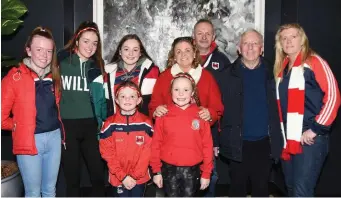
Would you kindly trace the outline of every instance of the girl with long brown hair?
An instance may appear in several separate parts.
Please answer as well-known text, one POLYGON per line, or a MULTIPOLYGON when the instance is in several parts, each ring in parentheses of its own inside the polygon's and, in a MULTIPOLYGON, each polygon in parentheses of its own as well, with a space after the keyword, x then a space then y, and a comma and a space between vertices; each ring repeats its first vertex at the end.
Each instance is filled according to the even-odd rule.
POLYGON ((63 88, 61 100, 61 115, 65 127, 66 135, 66 147, 62 151, 62 162, 66 183, 67 190, 66 192, 67 196, 80 197, 80 174, 81 166, 80 161, 83 156, 88 169, 92 185, 92 196, 104 196, 104 164, 100 156, 97 135, 104 119, 106 119, 106 104, 104 99, 103 78, 104 64, 102 57, 101 40, 97 24, 93 22, 85 21, 78 28, 71 39, 62 51, 58 54, 63 88))

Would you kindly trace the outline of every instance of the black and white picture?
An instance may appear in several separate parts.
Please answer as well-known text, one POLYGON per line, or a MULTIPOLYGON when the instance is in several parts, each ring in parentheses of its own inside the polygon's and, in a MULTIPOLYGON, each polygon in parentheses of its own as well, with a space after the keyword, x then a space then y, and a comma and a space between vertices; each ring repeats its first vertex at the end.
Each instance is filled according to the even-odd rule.
POLYGON ((104 58, 106 62, 110 61, 120 40, 124 35, 133 33, 138 35, 141 39, 148 53, 156 64, 162 69, 165 67, 169 50, 174 39, 180 36, 191 36, 194 25, 199 18, 207 18, 211 20, 215 26, 216 36, 216 41, 221 51, 225 53, 232 62, 237 56, 237 45, 240 34, 248 28, 255 28, 263 33, 262 27, 257 27, 260 22, 257 23, 258 15, 262 15, 261 6, 257 6, 261 0, 124 0, 96 0, 93 2, 102 5, 93 7, 97 10, 97 15, 94 19, 102 29, 103 41, 104 58), (98 9, 103 9, 103 18, 98 17, 98 9))

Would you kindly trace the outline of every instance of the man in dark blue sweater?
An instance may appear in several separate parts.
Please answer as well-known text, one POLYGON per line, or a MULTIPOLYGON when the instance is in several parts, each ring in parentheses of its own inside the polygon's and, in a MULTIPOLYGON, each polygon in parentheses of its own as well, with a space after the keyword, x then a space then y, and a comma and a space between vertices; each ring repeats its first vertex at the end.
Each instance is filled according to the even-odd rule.
POLYGON ((242 33, 238 49, 240 56, 231 66, 224 70, 221 74, 219 85, 222 93, 225 109, 221 123, 221 131, 219 139, 220 147, 220 155, 228 159, 231 178, 229 196, 236 197, 245 197, 247 194, 247 185, 249 179, 251 181, 252 189, 251 195, 257 197, 269 197, 268 186, 269 176, 271 168, 272 160, 278 161, 283 145, 276 100, 272 87, 273 81, 272 69, 261 56, 263 52, 263 37, 257 30, 252 29, 242 33))

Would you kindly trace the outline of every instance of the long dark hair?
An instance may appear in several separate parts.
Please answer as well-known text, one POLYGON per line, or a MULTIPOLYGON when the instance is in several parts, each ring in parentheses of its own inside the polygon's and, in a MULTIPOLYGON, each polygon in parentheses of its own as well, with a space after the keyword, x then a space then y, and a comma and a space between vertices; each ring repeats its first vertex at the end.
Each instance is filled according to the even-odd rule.
POLYGON ((70 52, 70 53, 74 53, 75 49, 77 48, 76 43, 77 43, 84 32, 92 31, 93 32, 97 35, 98 39, 98 42, 96 51, 94 55, 92 56, 98 66, 101 70, 102 74, 104 74, 104 62, 102 58, 102 44, 100 36, 98 27, 96 23, 91 21, 83 21, 79 26, 73 36, 68 42, 65 46, 64 49, 70 52))
POLYGON ((152 60, 148 54, 139 37, 135 34, 128 34, 123 37, 122 38, 119 43, 117 47, 113 57, 112 58, 110 62, 112 63, 116 63, 122 60, 120 53, 120 51, 125 41, 132 39, 136 40, 139 44, 141 55, 141 57, 144 57, 149 59, 152 60))
POLYGON ((173 66, 176 63, 174 50, 176 45, 181 42, 185 42, 189 43, 192 47, 195 54, 195 56, 192 64, 192 68, 197 68, 201 62, 201 58, 200 53, 196 46, 192 37, 178 37, 173 41, 171 49, 168 54, 167 68, 169 68, 173 66))
POLYGON ((56 92, 60 92, 61 88, 61 80, 60 73, 57 60, 56 46, 55 43, 51 30, 47 28, 40 26, 38 26, 32 31, 25 44, 25 57, 29 57, 27 53, 26 48, 31 48, 32 42, 34 37, 37 36, 41 36, 50 40, 53 42, 53 52, 52 59, 50 64, 52 76, 53 81, 55 89, 56 92))
POLYGON ((170 93, 171 91, 172 90, 174 81, 179 78, 185 78, 189 80, 190 80, 193 92, 194 92, 193 97, 193 98, 195 101, 197 105, 198 106, 200 107, 201 105, 200 100, 198 94, 197 85, 196 87, 195 81, 190 74, 181 72, 174 76, 173 80, 171 82, 170 93))

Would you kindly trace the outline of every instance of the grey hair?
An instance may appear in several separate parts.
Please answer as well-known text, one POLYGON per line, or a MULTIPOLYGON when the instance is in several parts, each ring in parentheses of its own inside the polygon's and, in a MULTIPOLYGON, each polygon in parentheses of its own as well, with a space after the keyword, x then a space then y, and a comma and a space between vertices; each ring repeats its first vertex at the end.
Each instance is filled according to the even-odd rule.
POLYGON ((239 40, 238 45, 242 44, 241 43, 242 38, 247 34, 251 32, 253 32, 257 34, 261 42, 260 44, 263 46, 264 44, 264 40, 263 36, 260 32, 253 28, 250 28, 248 29, 242 33, 239 40))

